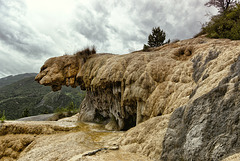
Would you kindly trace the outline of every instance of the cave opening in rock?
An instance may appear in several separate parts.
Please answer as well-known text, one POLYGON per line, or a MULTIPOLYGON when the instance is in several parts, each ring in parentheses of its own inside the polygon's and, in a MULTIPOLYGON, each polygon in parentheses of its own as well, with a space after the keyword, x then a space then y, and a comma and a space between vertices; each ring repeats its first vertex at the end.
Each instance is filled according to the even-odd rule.
POLYGON ((122 130, 122 131, 126 131, 130 129, 131 128, 136 126, 136 113, 135 115, 131 115, 126 119, 124 119, 125 124, 123 129, 122 130))
POLYGON ((110 119, 110 117, 105 116, 104 117, 98 109, 95 109, 94 122, 102 124, 107 124, 107 123, 110 119))

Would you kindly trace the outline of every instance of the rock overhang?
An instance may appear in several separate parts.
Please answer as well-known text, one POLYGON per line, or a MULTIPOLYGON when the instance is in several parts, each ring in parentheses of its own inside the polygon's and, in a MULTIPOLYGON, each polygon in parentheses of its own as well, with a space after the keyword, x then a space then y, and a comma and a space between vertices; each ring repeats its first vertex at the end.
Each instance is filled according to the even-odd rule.
POLYGON ((237 56, 236 52, 231 55, 226 55, 226 50, 222 47, 227 40, 213 40, 203 37, 182 41, 175 43, 169 44, 153 49, 149 52, 144 52, 140 51, 124 55, 104 54, 95 54, 86 55, 81 53, 52 58, 46 61, 36 79, 40 84, 52 86, 53 91, 58 90, 64 85, 75 87, 80 86, 81 89, 88 91, 87 95, 80 108, 80 119, 83 121, 97 121, 99 116, 108 120, 115 121, 113 129, 124 129, 129 123, 133 126, 152 117, 171 113, 177 108, 187 103, 208 92, 218 84, 220 80, 216 78, 216 75, 222 77, 227 75, 231 64, 237 56), (226 60, 222 65, 219 60, 223 60, 224 55, 226 60))

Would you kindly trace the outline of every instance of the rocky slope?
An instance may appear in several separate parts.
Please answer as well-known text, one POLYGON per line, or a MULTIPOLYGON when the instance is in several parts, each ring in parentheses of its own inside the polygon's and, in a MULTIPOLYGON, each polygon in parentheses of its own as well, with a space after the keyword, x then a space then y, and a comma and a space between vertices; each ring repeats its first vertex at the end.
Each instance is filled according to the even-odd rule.
POLYGON ((179 158, 186 160, 190 160, 193 158, 197 158, 194 160, 219 160, 226 156, 240 151, 240 142, 239 138, 240 132, 239 127, 240 129, 240 95, 239 91, 240 69, 240 57, 238 57, 234 63, 230 65, 229 74, 221 78, 216 88, 213 88, 208 92, 197 98, 192 102, 175 110, 172 115, 166 135, 165 135, 163 156, 162 157, 163 160, 175 160, 179 158))
POLYGON ((74 87, 78 86, 87 91, 87 95, 81 106, 79 120, 85 121, 106 122, 106 129, 129 129, 137 124, 137 126, 126 132, 123 137, 119 139, 120 144, 127 149, 132 149, 133 152, 143 154, 153 159, 172 160, 220 160, 240 151, 239 137, 239 92, 240 42, 224 39, 220 40, 210 39, 203 37, 181 41, 152 49, 149 53, 140 51, 124 55, 100 54, 96 54, 88 50, 83 51, 75 54, 52 58, 46 61, 36 79, 40 84, 52 86, 53 91, 60 90, 62 85, 70 85, 74 87), (149 139, 144 139, 148 133, 149 139), (151 135, 147 132, 152 131, 151 135), (152 145, 156 142, 155 146, 152 145))

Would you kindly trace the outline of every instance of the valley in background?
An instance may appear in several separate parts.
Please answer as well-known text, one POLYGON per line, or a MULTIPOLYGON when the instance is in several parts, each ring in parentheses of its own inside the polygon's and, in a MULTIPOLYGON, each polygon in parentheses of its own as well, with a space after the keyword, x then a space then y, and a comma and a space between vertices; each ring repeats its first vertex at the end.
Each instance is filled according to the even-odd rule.
POLYGON ((5 115, 7 120, 13 120, 28 116, 32 116, 42 114, 46 114, 55 112, 57 108, 63 108, 71 105, 72 104, 77 108, 78 108, 85 96, 85 92, 81 91, 79 87, 75 88, 68 87, 64 86, 60 91, 53 92, 50 87, 43 86, 39 84, 34 80, 36 73, 25 73, 27 74, 22 74, 14 76, 10 76, 0 79, 0 116, 5 110, 5 115))

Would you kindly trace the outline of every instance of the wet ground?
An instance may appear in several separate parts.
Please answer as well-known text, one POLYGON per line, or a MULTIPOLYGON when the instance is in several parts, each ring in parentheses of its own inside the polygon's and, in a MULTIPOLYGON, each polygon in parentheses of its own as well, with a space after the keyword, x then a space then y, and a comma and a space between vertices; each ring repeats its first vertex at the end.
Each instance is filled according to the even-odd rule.
MULTIPOLYGON (((76 115, 71 117, 62 119, 58 121, 7 121, 0 125, 0 160, 6 160, 33 161, 37 160, 42 161, 48 161, 55 160, 60 161, 71 160, 69 161, 86 160, 88 161, 93 160, 101 161, 109 160, 107 161, 116 160, 148 160, 148 158, 136 154, 121 150, 118 140, 125 133, 121 131, 109 131, 104 128, 104 125, 91 123, 81 123, 77 122, 78 115, 76 115)), ((36 117, 31 117, 35 120, 36 117)))

